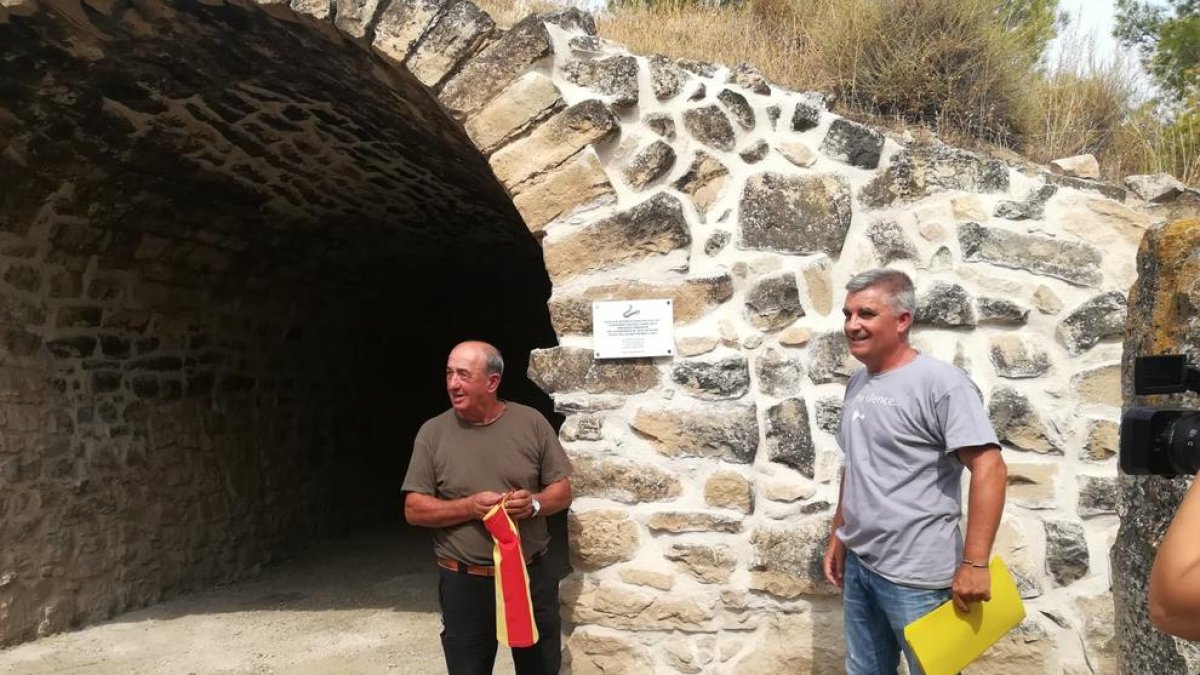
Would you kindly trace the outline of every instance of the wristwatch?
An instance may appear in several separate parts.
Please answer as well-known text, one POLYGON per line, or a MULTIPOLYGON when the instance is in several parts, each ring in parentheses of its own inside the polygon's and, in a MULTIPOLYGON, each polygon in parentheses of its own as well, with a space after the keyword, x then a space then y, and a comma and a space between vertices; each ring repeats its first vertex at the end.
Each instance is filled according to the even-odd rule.
POLYGON ((536 497, 531 497, 532 508, 532 512, 531 517, 537 517, 540 511, 541 507, 540 503, 536 497))

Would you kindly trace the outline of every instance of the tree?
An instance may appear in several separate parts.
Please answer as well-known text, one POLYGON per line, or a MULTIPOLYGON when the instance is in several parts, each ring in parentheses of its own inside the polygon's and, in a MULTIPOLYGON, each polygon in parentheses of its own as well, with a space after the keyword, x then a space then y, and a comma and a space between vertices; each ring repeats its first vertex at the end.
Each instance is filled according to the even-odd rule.
POLYGON ((1066 15, 1059 10, 1059 0, 1002 0, 996 4, 996 15, 1001 25, 1012 34, 1025 51, 1031 63, 1037 62, 1045 51, 1047 45, 1056 35, 1067 19, 1066 15))
POLYGON ((1147 70, 1159 85, 1164 95, 1173 101, 1182 102, 1195 97, 1200 86, 1200 0, 1168 0, 1166 5, 1152 3, 1146 0, 1117 0, 1118 10, 1114 35, 1122 43, 1137 48, 1147 70))

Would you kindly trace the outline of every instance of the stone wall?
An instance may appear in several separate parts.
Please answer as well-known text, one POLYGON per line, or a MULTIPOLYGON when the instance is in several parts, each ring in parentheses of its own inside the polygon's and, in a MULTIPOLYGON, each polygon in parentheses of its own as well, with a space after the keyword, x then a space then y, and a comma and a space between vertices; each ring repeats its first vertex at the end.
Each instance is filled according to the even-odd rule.
MULTIPOLYGON (((22 1, 0 11, 0 28, 26 39, 33 64, 47 42, 75 61, 112 47, 112 40, 82 40, 71 31, 124 35, 131 55, 145 36, 188 27, 210 51, 221 27, 260 50, 243 58, 295 66, 282 75, 312 85, 290 94, 355 116, 312 124, 384 139, 321 138, 334 171, 316 171, 281 138, 265 146, 272 180, 237 180, 238 162, 213 163, 193 132, 172 132, 181 113, 123 106, 161 121, 133 129, 171 162, 168 176, 218 173, 252 203, 232 220, 260 262, 278 245, 318 261, 298 276, 329 282, 312 307, 336 307, 337 327, 388 311, 392 297, 376 294, 398 265, 445 281, 447 268, 480 272, 482 261, 526 259, 525 227, 539 238, 552 292, 547 310, 560 346, 531 353, 528 373, 567 418, 560 433, 578 471, 570 526, 575 574, 563 583, 572 672, 834 672, 842 661, 840 602, 818 570, 836 497, 839 454, 833 441, 844 383, 855 367, 840 336, 842 285, 855 272, 886 263, 912 273, 921 301, 915 342, 924 351, 959 365, 978 381, 1010 466, 1009 502, 997 547, 1016 573, 1030 613, 1025 623, 970 672, 1116 672, 1108 553, 1117 529, 1116 437, 1126 293, 1135 278, 1134 252, 1147 227, 1198 196, 1175 190, 1176 204, 1146 206, 1150 188, 1135 180, 1134 194, 1078 176, 1004 163, 910 135, 894 138, 830 113, 822 95, 780 89, 746 66, 729 67, 635 55, 596 36, 590 17, 573 10, 528 19, 501 31, 468 2, 305 0, 284 3, 138 4, 22 1), (657 297, 675 301, 677 358, 596 362, 591 353, 591 300, 657 297), (339 81, 336 70, 306 81, 306 49, 368 80, 339 81), (327 182, 291 198, 292 175, 327 182), (273 53, 270 40, 299 40, 304 49, 273 53), (365 163, 395 171, 356 171, 365 163)), ((37 443, 0 464, 0 481, 53 453, 52 434, 83 434, 76 409, 91 405, 103 372, 121 372, 120 392, 139 379, 136 349, 73 389, 54 390, 49 368, 86 369, 85 355, 56 356, 42 322, 13 319, 8 334, 30 364, 11 389, 38 424, 9 412, 7 422, 40 434, 37 443)), ((0 612, 23 617, 41 614, 71 584, 43 574, 41 550, 17 548, 23 569, 0 578, 0 612)), ((195 413, 163 406, 164 424, 206 424, 195 445, 207 451, 221 438, 200 411, 231 409, 217 379, 195 413)), ((264 507, 261 526, 230 537, 264 552, 247 558, 258 563, 296 539, 277 538, 292 520, 264 507)), ((164 588, 162 580, 109 554, 97 584, 145 583, 147 601, 164 588)), ((128 536, 176 555, 215 536, 200 527, 187 528, 188 546, 162 541, 164 526, 153 520, 128 536)), ((192 285, 201 326, 221 325, 219 282, 205 276, 192 285)), ((109 309, 89 328, 55 305, 54 327, 99 343, 109 309)), ((167 82, 220 68, 244 78, 230 63, 195 62, 194 55, 163 70, 167 82)), ((290 315, 318 345, 338 333, 316 309, 290 315)), ((39 527, 78 532, 64 507, 37 508, 39 527)), ((541 303, 545 289, 532 277, 492 291, 541 303)), ((49 293, 53 246, 39 245, 35 294, 49 293)), ((9 499, 0 515, 6 536, 33 533, 19 528, 21 500, 9 499)), ((513 332, 535 329, 535 316, 489 313, 487 318, 513 332)), ((87 515, 87 531, 111 538, 127 520, 87 515)), ((74 621, 114 610, 106 599, 75 600, 74 621)), ((221 556, 190 566, 221 575, 247 566, 221 556)), ((338 450, 341 438, 307 427, 298 441, 338 450)), ((458 320, 432 298, 422 307, 431 327, 458 320)), ((242 422, 219 450, 232 453, 257 432, 242 422)), ((84 250, 77 261, 90 284, 104 251, 84 250)), ((276 365, 275 375, 329 365, 317 359, 276 365)), ((265 301, 232 303, 251 317, 271 317, 265 301)), ((49 494, 68 506, 71 482, 64 477, 49 494)), ((22 213, 41 213, 54 191, 45 189, 22 213)), ((239 510, 259 503, 234 488, 229 499, 239 510)), ((237 120, 276 108, 258 98, 237 120)), ((113 174, 87 175, 96 186, 120 184, 113 174)), ((129 226, 115 217, 106 226, 114 239, 129 226)), ((274 278, 284 287, 298 278, 284 266, 274 278)), ((315 391, 300 403, 318 409, 325 392, 315 391)), ((47 86, 35 100, 64 106, 47 86)), ((361 361, 387 360, 387 352, 367 349, 361 361)), ((19 165, 9 161, 1 175, 21 177, 19 165)), ((15 640, 37 629, 22 618, 15 640)), ((17 128, 36 128, 40 120, 24 115, 17 128)), ((324 503, 309 491, 304 510, 324 503)), ((482 295, 468 282, 461 297, 482 295)))
MULTIPOLYGON (((1184 479, 1121 475, 1118 502, 1122 525, 1112 552, 1114 598, 1121 673, 1146 674, 1173 672, 1196 672, 1200 667, 1200 652, 1194 643, 1175 639, 1155 630, 1148 621, 1147 582, 1158 544, 1162 538, 1189 483, 1184 479)), ((1198 406, 1196 394, 1167 397, 1134 396, 1133 390, 1133 357, 1183 352, 1195 363, 1200 349, 1200 301, 1196 286, 1200 249, 1200 220, 1193 217, 1150 229, 1138 253, 1139 278, 1130 295, 1130 308, 1126 331, 1122 392, 1126 407, 1150 405, 1198 406)))

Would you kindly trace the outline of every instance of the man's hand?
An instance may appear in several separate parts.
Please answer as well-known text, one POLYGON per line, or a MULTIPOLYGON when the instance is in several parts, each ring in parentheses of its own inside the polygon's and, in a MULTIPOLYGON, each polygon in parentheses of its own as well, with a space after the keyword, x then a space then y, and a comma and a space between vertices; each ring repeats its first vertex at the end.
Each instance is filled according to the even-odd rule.
POLYGON ((526 490, 517 490, 508 494, 506 505, 506 510, 509 516, 514 520, 521 520, 530 518, 533 512, 532 501, 532 494, 526 490))
POLYGON ((964 613, 969 611, 969 604, 984 601, 990 600, 990 572, 988 568, 980 568, 964 564, 959 566, 953 581, 952 594, 955 607, 960 612, 964 613))
POLYGON ((836 536, 831 536, 824 558, 824 573, 826 578, 830 583, 839 588, 844 588, 844 577, 846 550, 844 543, 836 536))
POLYGON ((503 498, 502 494, 490 491, 484 491, 468 497, 468 507, 472 517, 476 519, 480 520, 503 498))

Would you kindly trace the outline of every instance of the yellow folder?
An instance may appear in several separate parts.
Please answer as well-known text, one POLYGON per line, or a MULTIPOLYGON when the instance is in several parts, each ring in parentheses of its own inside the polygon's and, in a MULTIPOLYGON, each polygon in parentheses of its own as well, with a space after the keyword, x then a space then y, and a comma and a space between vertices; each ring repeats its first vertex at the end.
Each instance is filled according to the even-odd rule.
POLYGON ((950 600, 904 628, 905 637, 925 675, 953 675, 983 654, 988 648, 1020 623, 1025 616, 1025 610, 1014 581, 999 556, 992 558, 989 565, 991 581, 991 600, 972 604, 968 613, 959 613, 950 600))

